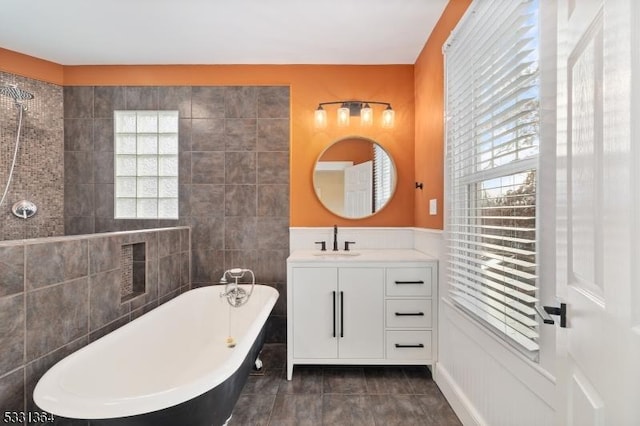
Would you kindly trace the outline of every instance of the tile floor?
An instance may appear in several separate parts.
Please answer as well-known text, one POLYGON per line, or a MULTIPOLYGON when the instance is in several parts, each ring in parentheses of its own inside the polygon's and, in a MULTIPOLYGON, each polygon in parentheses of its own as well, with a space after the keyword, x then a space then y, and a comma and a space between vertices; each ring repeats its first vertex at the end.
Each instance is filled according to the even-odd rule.
POLYGON ((246 425, 293 425, 297 426, 310 425, 361 425, 365 426, 384 425, 433 425, 444 426, 462 425, 432 379, 429 369, 413 366, 397 367, 295 366, 292 382, 286 381, 286 344, 265 344, 261 358, 264 364, 264 374, 250 376, 235 407, 229 426, 246 425))

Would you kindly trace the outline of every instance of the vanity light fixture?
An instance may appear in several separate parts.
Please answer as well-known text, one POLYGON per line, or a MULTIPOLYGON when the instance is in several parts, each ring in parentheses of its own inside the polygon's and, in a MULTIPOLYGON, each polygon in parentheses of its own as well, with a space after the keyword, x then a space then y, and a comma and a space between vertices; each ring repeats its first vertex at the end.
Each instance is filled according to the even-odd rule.
POLYGON ((350 121, 350 117, 359 115, 361 126, 373 126, 373 109, 370 105, 382 105, 386 106, 382 113, 381 127, 386 128, 391 128, 394 126, 395 112, 392 108, 390 103, 385 102, 371 101, 350 100, 348 101, 341 101, 323 102, 319 103, 314 115, 315 128, 324 128, 328 125, 327 113, 323 106, 330 105, 341 105, 337 110, 337 125, 341 127, 345 127, 349 125, 350 121))

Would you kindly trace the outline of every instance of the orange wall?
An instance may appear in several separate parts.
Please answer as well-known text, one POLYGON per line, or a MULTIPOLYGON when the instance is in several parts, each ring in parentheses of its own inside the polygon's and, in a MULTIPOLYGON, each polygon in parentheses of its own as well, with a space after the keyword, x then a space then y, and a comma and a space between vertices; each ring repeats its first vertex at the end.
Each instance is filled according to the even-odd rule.
MULTIPOLYGON (((82 85, 289 85, 291 89, 291 199, 290 226, 329 226, 335 224, 343 226, 413 226, 413 142, 414 132, 413 65, 350 66, 316 65, 213 65, 109 66, 64 66, 62 79, 57 71, 46 75, 48 62, 30 63, 22 68, 19 63, 7 68, 3 60, 0 69, 25 76, 44 80, 67 86, 82 85), (390 204, 374 217, 358 220, 340 218, 325 210, 316 198, 312 183, 312 173, 317 156, 333 142, 348 136, 360 136, 378 141, 389 153, 399 167, 397 192, 390 204), (347 129, 334 126, 334 109, 328 106, 329 126, 320 131, 313 128, 313 113, 319 102, 360 99, 390 102, 396 112, 396 123, 394 129, 382 129, 378 124, 362 130, 355 118, 347 129)), ((374 115, 382 112, 374 107, 374 115)))
POLYGON ((419 227, 437 229, 443 229, 444 185, 444 74, 444 64, 442 52, 442 46, 470 4, 472 0, 450 0, 418 58, 415 64, 415 115, 416 119, 415 134, 415 181, 423 183, 423 190, 416 190, 414 196, 414 205, 415 211, 414 226, 419 227), (438 209, 438 214, 434 216, 429 215, 429 199, 437 199, 438 209))
POLYGON ((0 71, 20 75, 42 81, 59 85, 63 85, 63 77, 64 67, 58 64, 8 50, 0 47, 0 71))
MULTIPOLYGON (((0 70, 65 86, 84 85, 289 85, 291 90, 291 145, 290 226, 414 226, 442 229, 443 179, 443 66, 441 46, 472 0, 450 0, 444 12, 419 57, 415 65, 344 66, 338 65, 179 65, 135 66, 64 66, 0 48, 0 70), (338 217, 324 209, 315 196, 312 183, 313 168, 318 155, 333 142, 351 136, 359 136, 377 141, 392 157, 398 169, 396 193, 390 203, 376 215, 365 219, 351 220, 338 217), (313 128, 313 112, 319 102, 351 99, 372 100, 391 103, 396 113, 395 128, 383 129, 378 125, 361 129, 357 117, 346 129, 335 126, 335 109, 327 105, 329 124, 323 131, 313 128), (439 215, 428 216, 428 200, 432 198, 438 198, 439 215), (414 180, 425 183, 422 191, 414 189, 414 180)), ((381 110, 374 107, 374 113, 379 121, 381 110)))
POLYGON ((364 162, 373 160, 373 150, 371 141, 363 139, 354 139, 344 139, 340 141, 340 143, 333 145, 323 152, 319 159, 323 161, 351 161, 355 164, 360 164, 364 162))

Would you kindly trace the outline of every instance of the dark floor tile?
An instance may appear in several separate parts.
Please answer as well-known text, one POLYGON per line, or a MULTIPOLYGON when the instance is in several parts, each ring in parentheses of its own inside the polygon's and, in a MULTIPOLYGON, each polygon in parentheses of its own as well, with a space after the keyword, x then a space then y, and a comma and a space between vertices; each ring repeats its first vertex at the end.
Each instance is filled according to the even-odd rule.
POLYGON ((284 369, 286 366, 286 344, 276 343, 267 343, 263 345, 262 350, 260 354, 260 358, 262 361, 265 369, 284 369))
POLYGON ((422 366, 385 367, 379 366, 368 366, 364 367, 300 365, 295 367, 292 381, 287 381, 284 370, 286 363, 286 344, 272 344, 266 343, 261 354, 265 368, 263 376, 251 376, 246 384, 234 410, 230 425, 332 425, 414 425, 429 426, 433 425, 456 426, 461 424, 433 380, 429 370, 422 366), (273 394, 275 377, 278 378, 277 396, 273 394))
POLYGON ((230 420, 227 426, 251 425, 260 426, 268 424, 269 420, 276 396, 271 395, 241 394, 235 406, 230 420))
POLYGON ((415 397, 428 417, 434 425, 443 426, 461 426, 462 424, 447 401, 438 389, 438 392, 434 392, 426 395, 416 395, 415 397))
POLYGON ((278 393, 278 389, 280 384, 281 378, 283 375, 283 370, 265 370, 263 375, 250 375, 242 390, 242 394, 259 394, 261 395, 274 394, 278 393))
POLYGON ((327 425, 336 426, 340 425, 349 426, 359 426, 357 425, 368 426, 375 425, 372 403, 369 396, 361 395, 333 395, 323 395, 323 425, 327 425))
POLYGON ((396 395, 388 394, 386 395, 374 395, 370 396, 371 404, 375 418, 376 425, 385 426, 399 425, 406 426, 411 425, 422 426, 430 424, 430 418, 426 416, 415 396, 411 395, 396 395))
POLYGON ((322 399, 320 395, 296 395, 278 394, 275 401, 269 424, 275 426, 283 426, 287 425, 298 426, 316 426, 322 423, 322 399))
POLYGON ((287 331, 286 326, 286 317, 281 315, 277 315, 271 314, 268 319, 266 326, 265 340, 269 343, 286 343, 286 335, 287 331))
POLYGON ((368 367, 364 368, 366 383, 369 394, 409 394, 413 393, 412 389, 406 376, 402 368, 390 366, 388 367, 379 367, 368 367))
POLYGON ((323 390, 323 370, 321 367, 313 366, 296 366, 294 369, 294 373, 291 381, 287 380, 285 374, 282 378, 278 392, 286 394, 321 394, 323 390))
POLYGON ((402 368, 408 380, 409 385, 411 388, 413 394, 430 394, 434 392, 440 392, 432 377, 431 372, 426 366, 410 366, 402 368))
POLYGON ((362 368, 352 367, 332 367, 323 369, 323 393, 350 394, 367 394, 367 389, 366 382, 362 368))

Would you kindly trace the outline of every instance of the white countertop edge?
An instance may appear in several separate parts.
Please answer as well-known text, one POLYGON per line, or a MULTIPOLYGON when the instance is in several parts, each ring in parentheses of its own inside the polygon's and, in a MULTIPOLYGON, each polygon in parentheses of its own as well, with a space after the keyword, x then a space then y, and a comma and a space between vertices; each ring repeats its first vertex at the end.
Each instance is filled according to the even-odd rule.
POLYGON ((374 249, 352 250, 351 253, 358 253, 358 255, 350 255, 341 250, 337 252, 333 252, 329 250, 323 255, 319 249, 311 249, 309 250, 296 250, 291 253, 287 260, 288 263, 304 263, 308 262, 325 263, 352 263, 375 262, 408 262, 431 261, 437 261, 437 258, 413 249, 374 249))

